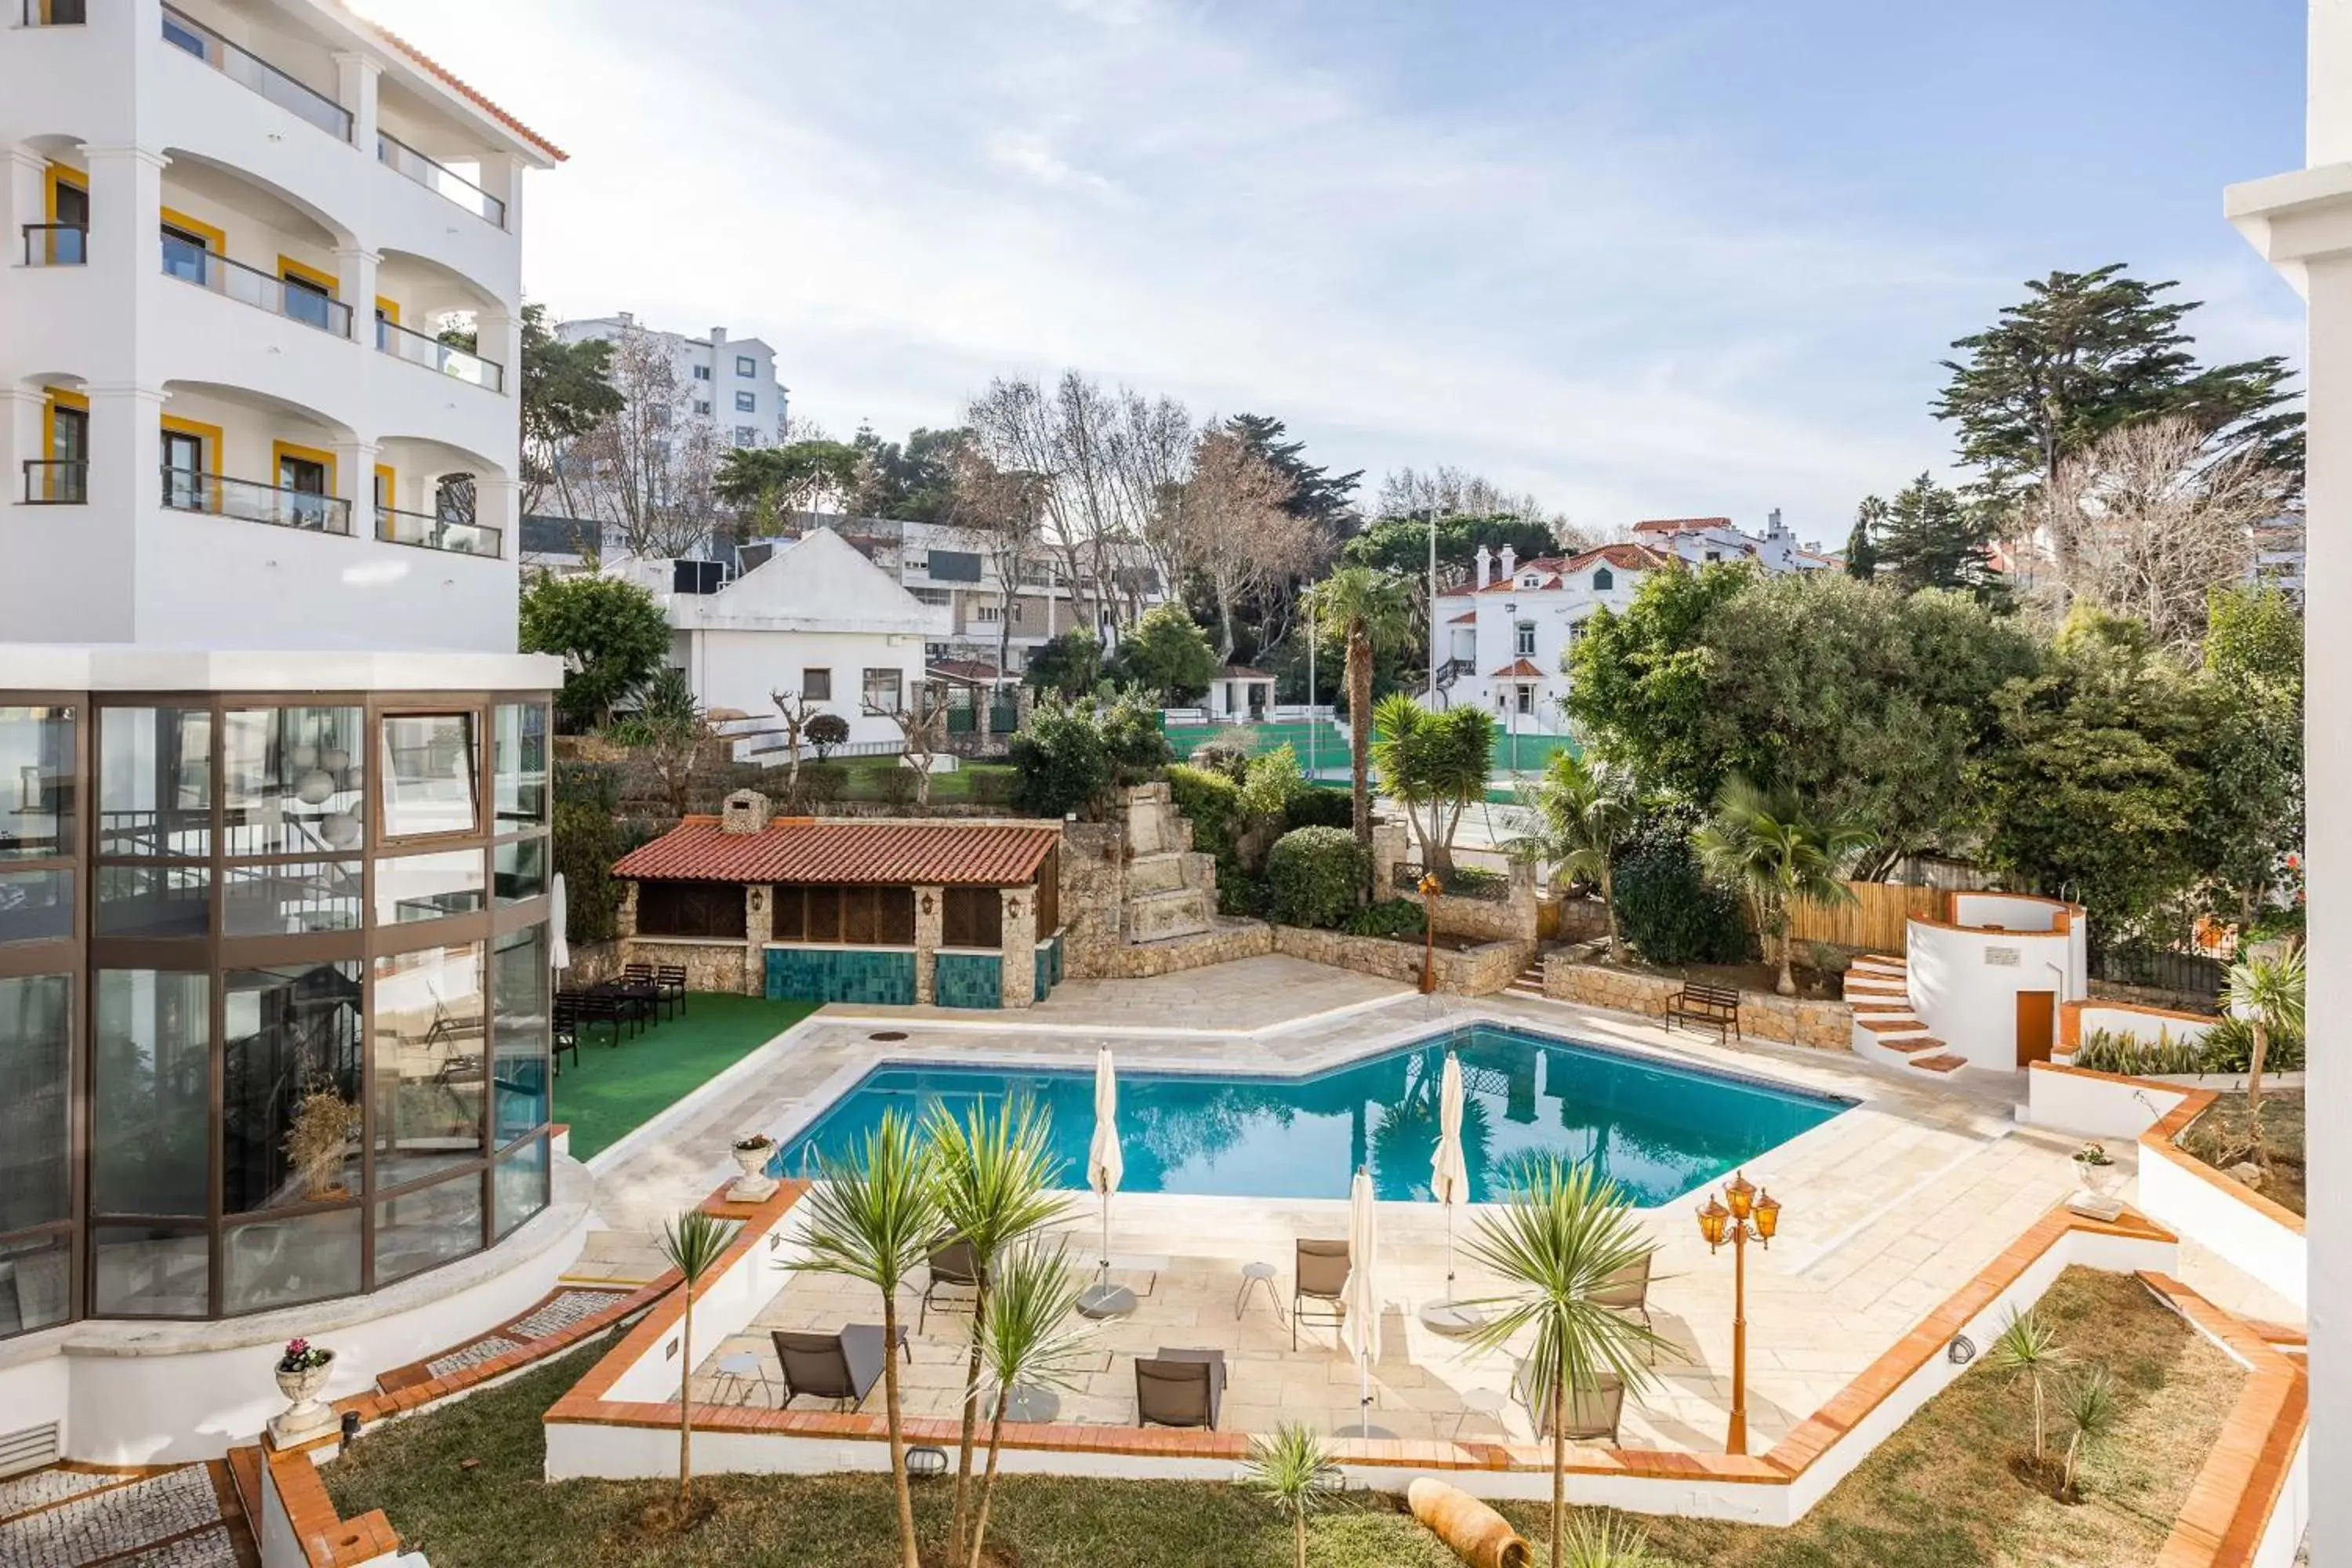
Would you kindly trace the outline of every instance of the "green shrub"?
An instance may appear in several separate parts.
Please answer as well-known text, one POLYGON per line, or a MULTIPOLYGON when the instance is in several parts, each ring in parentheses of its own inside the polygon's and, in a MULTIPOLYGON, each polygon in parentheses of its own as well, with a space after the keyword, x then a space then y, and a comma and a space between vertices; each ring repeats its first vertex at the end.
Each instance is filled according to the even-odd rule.
POLYGON ((2185 1075, 2204 1071, 2205 1047, 2201 1040, 2172 1038, 2168 1030, 2160 1030, 2156 1041, 2145 1041, 2129 1033, 2095 1028, 2083 1037, 2074 1055, 2073 1065, 2090 1070, 2127 1075, 2185 1075))
POLYGON ((919 796, 921 781, 914 768, 892 764, 875 769, 871 777, 877 797, 888 804, 899 807, 911 806, 919 796))
POLYGON ((1113 787, 1114 773, 1100 727, 1092 712, 1082 706, 1041 700, 1034 710, 1030 724, 1011 740, 1008 751, 1017 773, 1012 801, 1016 809, 1029 815, 1060 817, 1075 811, 1091 817, 1098 812, 1113 787))
POLYGON ((1690 807, 1675 807, 1650 814, 1619 849, 1614 861, 1613 886, 1620 924, 1626 939, 1650 963, 1664 965, 1737 963, 1748 957, 1751 946, 1736 894, 1706 878, 1689 839, 1698 815, 1690 807))
POLYGON ((1202 742, 1193 750, 1189 760, 1192 768, 1217 773, 1237 784, 1244 774, 1251 758, 1250 749, 1240 741, 1220 736, 1202 742))
POLYGON ((1172 763, 1166 772, 1173 806, 1192 824, 1192 849, 1219 857, 1221 863, 1234 855, 1234 839, 1239 828, 1240 788, 1232 777, 1195 763, 1172 763))
POLYGON ((1349 934, 1400 939, 1422 937, 1426 924, 1422 905, 1413 900, 1396 898, 1370 903, 1348 917, 1341 928, 1349 934))
POLYGON ((1318 787, 1302 780, 1300 786, 1292 791, 1285 805, 1284 820, 1286 827, 1326 826, 1353 829, 1352 801, 1349 792, 1318 787))
POLYGON ((1122 694, 1099 714, 1104 750, 1112 768, 1116 784, 1124 787, 1161 778, 1165 768, 1173 761, 1173 752, 1160 727, 1160 710, 1131 692, 1122 694))
POLYGON ((975 805, 1003 805, 1012 802, 1016 782, 1015 775, 1009 771, 994 768, 972 768, 969 774, 968 799, 975 805))
MULTIPOLYGON (((803 762, 799 770, 796 797, 799 802, 809 803, 834 801, 843 798, 848 784, 848 769, 842 764, 803 762)), ((788 770, 780 770, 773 777, 776 784, 782 787, 788 774, 788 770)))
POLYGON ((1283 923, 1335 930, 1361 906, 1361 890, 1369 879, 1368 858, 1350 832, 1330 827, 1306 827, 1286 832, 1269 850, 1266 866, 1267 903, 1270 918, 1283 923))
POLYGON ((1446 892, 1468 897, 1497 892, 1507 889, 1509 879, 1507 874, 1478 867, 1456 865, 1445 879, 1446 892))

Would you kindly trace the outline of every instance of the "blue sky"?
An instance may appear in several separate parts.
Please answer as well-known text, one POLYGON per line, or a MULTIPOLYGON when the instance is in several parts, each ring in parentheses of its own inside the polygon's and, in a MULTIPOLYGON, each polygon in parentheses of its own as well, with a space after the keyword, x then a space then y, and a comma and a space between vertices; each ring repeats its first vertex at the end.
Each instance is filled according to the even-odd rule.
POLYGON ((2195 322, 2210 356, 2300 352, 2299 304, 2221 219, 2221 187, 2301 164, 2303 0, 1789 0, 1410 4, 1386 0, 374 0, 371 9, 574 155, 529 190, 525 286, 561 316, 632 310, 653 324, 766 338, 801 411, 834 432, 947 423, 992 374, 1080 369, 1209 411, 1282 416, 1318 460, 1370 470, 1454 462, 1609 529, 1644 516, 1727 513, 1754 523, 1777 504, 1806 536, 1842 538, 1858 497, 1948 461, 1950 435, 1927 414, 1948 341, 1988 322, 2026 276, 2120 259, 2210 302, 2195 322))

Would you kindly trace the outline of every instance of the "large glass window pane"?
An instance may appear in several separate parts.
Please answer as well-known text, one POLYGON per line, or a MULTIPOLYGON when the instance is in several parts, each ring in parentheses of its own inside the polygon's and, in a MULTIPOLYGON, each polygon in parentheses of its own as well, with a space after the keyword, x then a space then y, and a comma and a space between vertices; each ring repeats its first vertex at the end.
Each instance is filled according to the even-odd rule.
POLYGON ((547 888, 549 840, 544 835, 497 844, 493 848, 495 896, 499 903, 518 902, 542 895, 547 888))
POLYGON ((0 943, 68 938, 72 931, 73 873, 68 869, 23 871, 0 870, 0 943))
POLYGON ((58 974, 0 980, 0 1234, 69 1218, 70 1188, 71 976, 58 974))
POLYGON ((205 973, 106 969, 97 975, 91 1176, 93 1211, 110 1215, 202 1215, 206 1212, 211 1100, 211 1059, 208 1015, 209 980, 205 973))
POLYGON ((212 718, 203 710, 110 708, 100 710, 99 760, 99 847, 101 854, 202 858, 210 855, 212 718))
POLYGON ((230 937, 298 933, 357 929, 362 922, 362 866, 358 861, 320 861, 228 867, 224 869, 224 933, 230 937))
POLYGON ((362 1214, 355 1208, 247 1223, 230 1227, 224 1234, 224 1314, 233 1315, 358 1293, 361 1289, 362 1214))
POLYGON ((203 937, 209 930, 210 871, 202 866, 101 867, 97 870, 98 901, 94 927, 97 935, 143 938, 203 937))
POLYGON ((351 707, 289 707, 230 711, 223 720, 224 822, 227 855, 241 856, 343 853, 357 847, 363 841, 365 811, 361 709, 351 707))
POLYGON ((549 1151, 547 1138, 540 1136, 501 1155, 495 1165, 493 1189, 495 1235, 502 1237, 546 1207, 549 1201, 549 1151))
POLYGON ((509 1142, 549 1121, 549 938, 544 925, 502 934, 497 939, 493 972, 493 1148, 509 1142))
POLYGON ((58 1234, 0 1244, 0 1338, 41 1328, 65 1321, 70 1314, 70 1238, 58 1234))
POLYGON ((499 831, 543 825, 548 819, 548 711, 543 704, 508 704, 496 708, 496 751, 495 781, 496 821, 499 831))
POLYGON ((387 837, 401 837, 473 831, 478 826, 477 800, 478 757, 475 715, 468 713, 388 716, 383 722, 384 822, 387 837))
POLYGON ((478 1173, 388 1199, 378 1206, 374 1241, 375 1283, 378 1288, 425 1268, 478 1251, 482 1247, 482 1178, 478 1173))
POLYGON ((230 971, 224 980, 223 1210, 227 1214, 346 1198, 361 1188, 362 996, 360 964, 354 961, 230 971))
POLYGON ((381 926, 478 912, 485 907, 484 857, 479 849, 470 849, 380 860, 376 868, 376 921, 381 926))
POLYGON ((92 1230, 94 1284, 92 1315, 202 1318, 209 1315, 209 1237, 205 1233, 147 1226, 100 1226, 92 1230))
POLYGON ((378 958, 375 963, 373 1122, 375 1184, 380 1190, 413 1181, 457 1163, 477 1159, 483 1153, 484 1048, 487 1021, 483 981, 483 943, 473 942, 378 958))
POLYGON ((0 859, 68 856, 74 853, 73 831, 75 710, 69 707, 0 707, 0 859))

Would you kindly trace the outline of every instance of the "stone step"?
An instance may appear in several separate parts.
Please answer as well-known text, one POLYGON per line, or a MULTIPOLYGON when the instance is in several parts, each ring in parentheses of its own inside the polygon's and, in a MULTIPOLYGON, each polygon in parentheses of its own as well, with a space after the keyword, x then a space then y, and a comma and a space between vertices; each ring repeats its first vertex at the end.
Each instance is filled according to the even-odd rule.
POLYGON ((1874 1043, 1885 1048, 1907 1055, 1941 1052, 1947 1049, 1946 1042, 1931 1036, 1922 1036, 1878 1040, 1874 1043))
POLYGON ((1877 1037, 1919 1035, 1927 1034, 1925 1024, 1914 1016, 1906 1014, 1899 1016, 1856 1018, 1857 1025, 1877 1037))
POLYGON ((1849 979, 1886 979, 1902 980, 1907 978, 1907 965, 1894 965, 1874 964, 1858 962, 1849 967, 1847 973, 1849 979))
POLYGON ((1954 1055, 1945 1054, 1930 1057, 1912 1058, 1907 1065, 1922 1070, 1941 1075, 1950 1073, 1967 1065, 1966 1058, 1954 1055))
POLYGON ((1182 853, 1172 851, 1161 851, 1149 854, 1138 854, 1129 862, 1128 868, 1128 884, 1130 896, 1184 889, 1182 853))
POLYGON ((1129 942, 1149 942, 1176 936, 1197 934, 1212 928, 1211 913, 1204 895, 1198 889, 1180 889, 1130 897, 1122 913, 1123 934, 1129 942))

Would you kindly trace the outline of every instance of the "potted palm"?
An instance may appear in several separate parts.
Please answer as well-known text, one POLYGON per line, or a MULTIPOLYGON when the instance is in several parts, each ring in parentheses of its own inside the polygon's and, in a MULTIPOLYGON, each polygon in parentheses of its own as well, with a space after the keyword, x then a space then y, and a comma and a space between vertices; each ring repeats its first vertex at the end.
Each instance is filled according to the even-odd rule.
POLYGON ((280 1447, 334 1421, 334 1411, 318 1398, 331 1376, 335 1352, 299 1336, 286 1344, 273 1370, 279 1393, 289 1401, 288 1408, 269 1422, 269 1433, 280 1447))
POLYGON ((731 1201, 755 1203, 763 1201, 775 1192, 779 1183, 765 1172, 776 1148, 774 1140, 763 1132, 753 1132, 738 1138, 733 1142, 731 1154, 741 1174, 727 1194, 731 1201))

